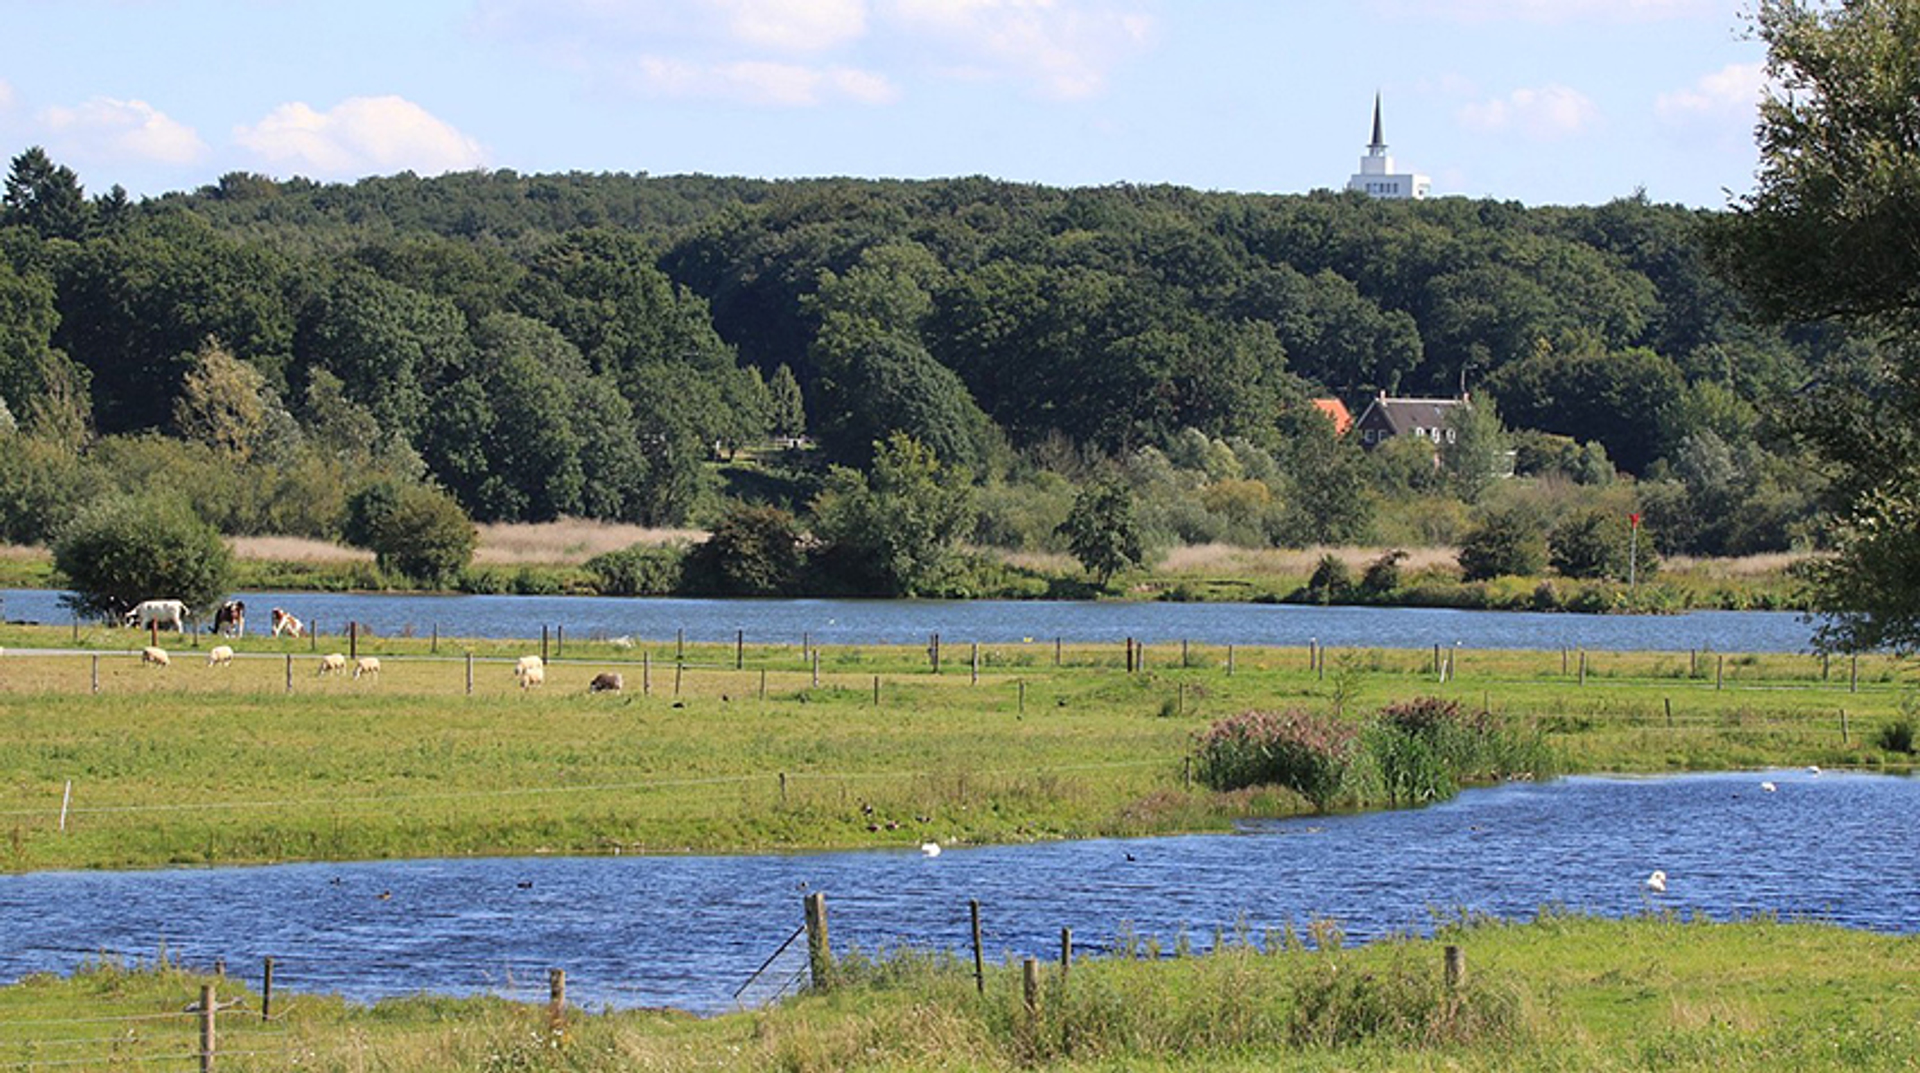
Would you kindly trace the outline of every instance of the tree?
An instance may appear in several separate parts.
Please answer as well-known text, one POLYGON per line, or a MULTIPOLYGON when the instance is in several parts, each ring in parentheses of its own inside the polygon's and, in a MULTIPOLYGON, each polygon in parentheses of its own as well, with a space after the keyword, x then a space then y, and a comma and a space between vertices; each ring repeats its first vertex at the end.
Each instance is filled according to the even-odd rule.
POLYGON ((971 484, 944 466, 931 450, 900 432, 876 445, 872 477, 844 467, 832 467, 823 492, 813 501, 814 532, 827 546, 825 556, 830 571, 863 593, 879 595, 917 595, 935 591, 949 568, 958 539, 971 527, 973 513, 971 484))
POLYGON ((692 590, 739 596, 772 596, 789 592, 799 579, 805 558, 802 548, 802 535, 792 514, 771 506, 736 505, 716 524, 707 540, 690 551, 686 564, 692 590))
POLYGON ((1439 446, 1439 463, 1457 495, 1467 503, 1476 502, 1506 468, 1507 438, 1492 398, 1486 398, 1452 408, 1445 419, 1446 441, 1439 446))
POLYGON ((174 403, 173 423, 178 434, 244 461, 269 426, 270 413, 264 377, 250 365, 237 359, 211 338, 202 345, 174 403))
POLYGON ((73 170, 62 165, 55 165, 42 148, 35 145, 13 159, 0 202, 0 224, 26 226, 43 237, 79 241, 85 237, 91 220, 92 209, 73 170))
POLYGON ((436 489, 420 485, 381 481, 368 486, 348 498, 343 534, 348 543, 374 551, 378 566, 429 584, 445 584, 469 564, 478 538, 471 521, 452 497, 436 489))
POLYGON ((232 554, 216 530, 198 519, 178 499, 150 497, 112 499, 82 514, 59 535, 52 546, 54 563, 73 591, 65 600, 79 613, 118 616, 146 599, 180 599, 197 612, 209 611, 229 591, 233 566, 232 554))
POLYGON ((1500 508, 1488 512, 1464 537, 1457 558, 1464 578, 1469 581, 1484 580, 1507 575, 1525 576, 1539 573, 1545 564, 1546 552, 1544 537, 1539 524, 1530 513, 1518 508, 1500 508))
POLYGON ((1761 103, 1758 185, 1707 233, 1710 261, 1764 317, 1776 322, 1831 320, 1886 334, 1885 349, 1868 362, 1830 363, 1799 396, 1787 424, 1831 466, 1836 555, 1809 568, 1822 621, 1815 643, 1824 649, 1920 648, 1920 431, 1912 415, 1920 408, 1920 248, 1912 240, 1920 219, 1914 184, 1920 175, 1920 15, 1909 0, 1854 0, 1838 5, 1792 0, 1761 0, 1754 17, 1757 33, 1768 46, 1768 73, 1775 88, 1761 103))
POLYGON ((789 365, 780 364, 767 382, 769 401, 768 426, 771 434, 781 437, 796 438, 805 434, 807 426, 802 393, 789 365))
POLYGON ((1082 490, 1076 497, 1067 517, 1055 532, 1067 539, 1069 550, 1087 571, 1094 576, 1097 585, 1104 588, 1116 572, 1141 563, 1145 555, 1131 492, 1118 481, 1100 481, 1082 490))
POLYGON ((1631 574, 1640 578, 1651 577, 1659 565, 1653 536, 1642 527, 1635 549, 1632 521, 1618 512, 1597 507, 1567 515, 1555 526, 1548 536, 1550 565, 1561 575, 1572 578, 1601 578, 1627 580, 1631 574))

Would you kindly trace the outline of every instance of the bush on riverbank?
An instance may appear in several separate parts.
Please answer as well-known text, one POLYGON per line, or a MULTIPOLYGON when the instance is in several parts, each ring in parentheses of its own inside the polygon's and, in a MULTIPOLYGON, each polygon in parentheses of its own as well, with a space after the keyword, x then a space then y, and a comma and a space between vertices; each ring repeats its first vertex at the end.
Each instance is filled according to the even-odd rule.
POLYGON ((1294 790, 1322 812, 1343 796, 1362 806, 1383 799, 1392 805, 1425 803, 1450 798, 1464 785, 1514 776, 1545 776, 1555 766, 1540 736, 1515 730, 1485 712, 1468 712, 1454 699, 1423 697, 1384 706, 1364 727, 1300 710, 1281 712, 1248 711, 1217 721, 1197 735, 1197 774, 1207 786, 1223 792, 1268 784, 1294 790))

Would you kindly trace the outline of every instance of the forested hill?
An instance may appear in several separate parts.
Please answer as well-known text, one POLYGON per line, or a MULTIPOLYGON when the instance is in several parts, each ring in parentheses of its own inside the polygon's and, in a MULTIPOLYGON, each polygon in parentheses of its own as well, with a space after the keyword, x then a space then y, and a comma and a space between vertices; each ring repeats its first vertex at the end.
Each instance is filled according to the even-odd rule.
MULTIPOLYGON (((1496 398, 1505 424, 1597 444, 1625 472, 1667 478, 1682 453, 1703 443, 1741 466, 1758 466, 1758 407, 1807 378, 1823 336, 1785 337, 1744 326, 1734 296, 1707 273, 1695 237, 1704 213, 1630 198, 1591 208, 1532 208, 1496 201, 1373 202, 1352 194, 1256 195, 1131 186, 1061 189, 972 178, 917 182, 834 179, 782 182, 691 176, 481 173, 375 178, 344 186, 231 174, 214 186, 142 202, 83 195, 79 177, 33 149, 14 159, 7 186, 0 299, 0 395, 22 428, 44 437, 163 433, 118 450, 225 449, 294 469, 343 465, 432 476, 479 519, 539 519, 565 514, 672 523, 713 508, 712 448, 810 432, 830 458, 864 466, 875 439, 903 430, 985 481, 1046 456, 1123 460, 1196 434, 1286 462, 1305 397, 1334 393, 1356 408, 1377 391, 1496 398)), ((256 506, 228 518, 233 528, 326 529, 322 520, 256 506)))

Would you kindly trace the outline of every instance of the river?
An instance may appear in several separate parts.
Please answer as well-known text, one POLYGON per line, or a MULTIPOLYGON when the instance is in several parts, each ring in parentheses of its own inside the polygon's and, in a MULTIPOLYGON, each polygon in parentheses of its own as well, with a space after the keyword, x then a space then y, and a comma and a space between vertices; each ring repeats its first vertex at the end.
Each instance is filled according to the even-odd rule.
MULTIPOLYGON (((673 639, 681 630, 689 641, 732 642, 739 630, 750 644, 910 644, 937 632, 950 642, 1010 643, 1062 639, 1069 643, 1118 642, 1129 637, 1151 643, 1305 646, 1312 640, 1334 647, 1427 648, 1435 644, 1500 649, 1552 649, 1566 647, 1619 651, 1803 652, 1810 648, 1811 627, 1798 613, 1702 611, 1676 615, 1613 615, 1218 603, 772 599, 750 600, 536 596, 412 595, 246 592, 250 630, 265 631, 268 609, 282 606, 331 635, 353 620, 383 635, 444 635, 499 638, 539 638, 543 627, 558 627, 574 638, 673 639)), ((56 591, 0 589, 0 612, 8 621, 70 622, 56 591)))
MULTIPOLYGON (((734 992, 799 924, 803 892, 825 892, 835 946, 966 949, 968 899, 980 899, 988 954, 1054 956, 1061 927, 1071 927, 1084 953, 1101 951, 1125 933, 1156 939, 1169 950, 1183 933, 1205 949, 1217 929, 1263 931, 1335 917, 1354 941, 1430 929, 1433 912, 1474 911, 1514 918, 1551 905, 1617 917, 1658 909, 1723 919, 1767 913, 1885 931, 1915 931, 1920 900, 1920 779, 1795 771, 1642 778, 1581 777, 1476 789, 1433 808, 1251 823, 1235 834, 948 849, 930 858, 913 849, 802 855, 455 859, 127 872, 63 872, 0 876, 0 978, 71 969, 100 951, 150 961, 158 946, 198 967, 220 958, 257 988, 262 957, 275 957, 277 985, 368 1000, 422 991, 544 998, 547 967, 567 969, 570 998, 586 1006, 671 1006, 710 1014, 731 1007, 734 992), (1666 893, 1650 892, 1643 881, 1656 868, 1669 876, 1666 893)), ((777 968, 787 974, 799 956, 792 950, 777 968)))

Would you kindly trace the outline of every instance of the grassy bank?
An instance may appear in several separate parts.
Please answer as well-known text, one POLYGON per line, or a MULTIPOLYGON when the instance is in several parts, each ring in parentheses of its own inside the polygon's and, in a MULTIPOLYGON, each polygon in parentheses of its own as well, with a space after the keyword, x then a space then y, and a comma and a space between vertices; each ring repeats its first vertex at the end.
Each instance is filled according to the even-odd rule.
POLYGON ((819 679, 799 646, 695 646, 655 640, 630 647, 569 638, 537 691, 517 689, 510 662, 539 644, 365 637, 358 651, 384 661, 377 680, 317 675, 318 655, 347 643, 246 638, 232 667, 208 667, 201 650, 174 646, 172 667, 142 667, 132 631, 0 627, 0 833, 0 867, 6 870, 502 853, 789 849, 968 843, 1218 829, 1240 816, 1301 813, 1308 805, 1286 789, 1210 793, 1186 777, 1195 734, 1217 718, 1252 709, 1308 708, 1357 720, 1386 704, 1432 694, 1540 736, 1562 770, 1657 771, 1773 766, 1902 767, 1914 759, 1876 742, 1907 700, 1898 662, 1876 657, 1824 666, 1816 656, 1457 651, 1445 683, 1437 680, 1430 651, 1348 650, 1235 649, 1159 645, 1129 674, 1120 646, 1068 646, 1034 643, 982 647, 977 680, 966 648, 950 645, 938 676, 919 646, 820 649, 819 679), (625 693, 588 696, 587 681, 604 670, 625 675, 625 693), (65 831, 58 826, 68 779, 73 783, 65 831), (78 646, 75 655, 29 651, 78 646))
POLYGON ((195 1017, 181 1012, 208 982, 243 1005, 220 1016, 220 1070, 672 1070, 1143 1070, 1912 1069, 1920 996, 1911 979, 1920 940, 1766 921, 1710 925, 1655 916, 1623 921, 1548 915, 1526 924, 1466 923, 1443 928, 1437 939, 1384 942, 1357 949, 1310 949, 1281 937, 1230 938, 1214 953, 1147 960, 1121 953, 1042 970, 1037 1009, 1027 1009, 1016 965, 990 966, 984 994, 976 994, 970 966, 942 956, 902 955, 844 966, 841 986, 763 1010, 702 1020, 661 1011, 564 1011, 557 1026, 544 1005, 420 996, 361 1006, 324 996, 275 994, 273 1022, 260 1022, 258 981, 218 980, 172 965, 101 965, 67 978, 39 977, 0 990, 0 1063, 143 1067, 168 1055, 184 1066, 199 1047, 195 1017), (1442 944, 1459 944, 1468 959, 1465 985, 1452 992, 1441 983, 1442 944))

